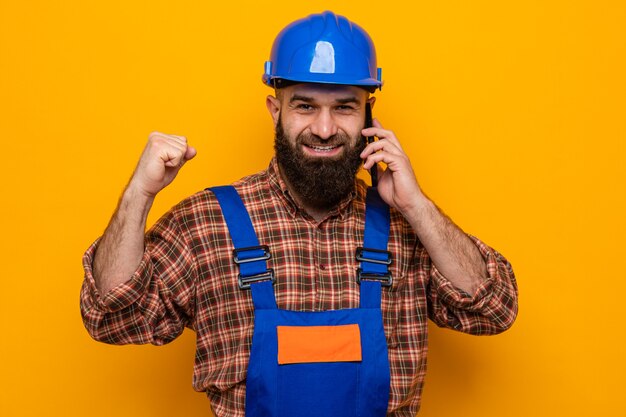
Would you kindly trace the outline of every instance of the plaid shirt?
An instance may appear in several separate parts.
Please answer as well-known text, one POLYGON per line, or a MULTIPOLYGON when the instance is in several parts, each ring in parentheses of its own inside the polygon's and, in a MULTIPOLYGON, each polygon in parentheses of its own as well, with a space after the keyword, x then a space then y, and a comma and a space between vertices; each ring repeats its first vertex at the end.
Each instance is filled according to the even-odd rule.
MULTIPOLYGON (((93 338, 111 344, 143 343, 164 344, 172 341, 187 327, 193 329, 197 336, 193 383, 195 390, 207 392, 216 416, 244 416, 245 382, 253 329, 253 307, 250 292, 238 289, 238 270, 232 259, 232 243, 216 199, 211 192, 202 191, 182 201, 163 216, 146 234, 144 255, 136 271, 129 280, 104 294, 98 294, 92 274, 92 264, 99 240, 89 247, 83 258, 85 278, 81 293, 81 310, 85 326, 93 338)), ((477 335, 494 334, 505 330, 513 323, 517 312, 517 289, 511 265, 497 252, 470 235, 486 261, 489 277, 472 296, 455 288, 436 268, 410 226, 398 212, 392 209, 388 250, 393 254, 393 262, 389 267, 394 279, 392 288, 383 288, 382 308, 390 361, 391 385, 388 413, 392 416, 414 417, 418 410, 426 367, 427 343, 427 317, 438 325, 477 335)), ((356 181, 355 191, 322 221, 318 223, 301 209, 290 196, 273 160, 267 170, 245 178, 234 184, 245 204, 261 244, 269 245, 272 257, 267 264, 276 274, 275 292, 279 309, 314 311, 354 308, 359 306, 359 287, 356 280, 355 248, 362 245, 363 236, 366 184, 356 181)))

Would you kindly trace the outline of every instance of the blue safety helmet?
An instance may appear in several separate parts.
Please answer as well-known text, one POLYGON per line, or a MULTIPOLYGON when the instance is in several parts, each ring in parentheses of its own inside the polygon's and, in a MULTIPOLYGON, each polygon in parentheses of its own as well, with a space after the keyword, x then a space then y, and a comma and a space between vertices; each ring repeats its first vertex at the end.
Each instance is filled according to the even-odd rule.
POLYGON ((377 67, 375 47, 371 39, 364 29, 342 16, 335 15, 332 11, 326 11, 321 14, 314 14, 291 23, 280 32, 273 43, 270 60, 265 62, 265 72, 262 78, 267 86, 280 87, 282 81, 337 84, 361 86, 372 91, 382 87, 381 75, 382 69, 377 67))

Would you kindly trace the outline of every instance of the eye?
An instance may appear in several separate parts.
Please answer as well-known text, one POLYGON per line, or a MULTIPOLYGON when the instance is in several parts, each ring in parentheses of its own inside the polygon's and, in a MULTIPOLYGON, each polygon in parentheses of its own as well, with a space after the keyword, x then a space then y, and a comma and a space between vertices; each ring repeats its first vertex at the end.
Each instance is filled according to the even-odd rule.
POLYGON ((353 106, 349 105, 340 105, 336 107, 337 110, 341 112, 350 112, 356 109, 353 106))
POLYGON ((312 110, 313 108, 310 104, 302 103, 297 105, 297 109, 308 111, 308 110, 312 110))

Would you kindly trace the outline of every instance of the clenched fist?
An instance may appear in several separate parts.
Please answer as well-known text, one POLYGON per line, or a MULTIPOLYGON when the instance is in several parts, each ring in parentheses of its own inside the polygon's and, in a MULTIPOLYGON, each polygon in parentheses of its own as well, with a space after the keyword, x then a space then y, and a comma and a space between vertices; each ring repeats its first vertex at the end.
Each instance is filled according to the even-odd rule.
POLYGON ((170 135, 158 132, 154 132, 149 135, 148 142, 143 152, 133 175, 130 181, 129 185, 148 197, 153 198, 164 188, 171 183, 184 163, 193 158, 197 152, 195 148, 187 144, 187 139, 182 136, 170 135))

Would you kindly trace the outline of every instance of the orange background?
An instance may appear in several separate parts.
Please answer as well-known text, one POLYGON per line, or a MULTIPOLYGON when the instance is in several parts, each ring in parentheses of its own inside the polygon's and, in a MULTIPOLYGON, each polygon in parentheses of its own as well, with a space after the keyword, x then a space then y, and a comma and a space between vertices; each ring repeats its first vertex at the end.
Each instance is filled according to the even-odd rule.
POLYGON ((151 130, 187 136, 200 153, 158 197, 151 213, 150 223, 182 198, 207 186, 223 184, 266 167, 272 153, 273 126, 264 106, 264 97, 271 91, 259 82, 274 37, 287 22, 329 8, 365 26, 376 42, 385 83, 374 111, 385 127, 394 130, 409 154, 423 189, 465 230, 477 235, 507 256, 515 268, 520 288, 520 316, 512 329, 501 336, 477 338, 431 327, 430 361, 420 416, 624 416, 623 295, 626 289, 624 268, 626 96, 626 4, 622 1, 499 1, 413 2, 399 1, 257 2, 157 1, 57 2, 0 0, 0 41, 1 229, 0 350, 1 366, 0 416, 208 416, 209 403, 191 388, 194 335, 189 331, 169 346, 109 346, 93 342, 82 327, 78 305, 82 252, 103 231, 151 130))

